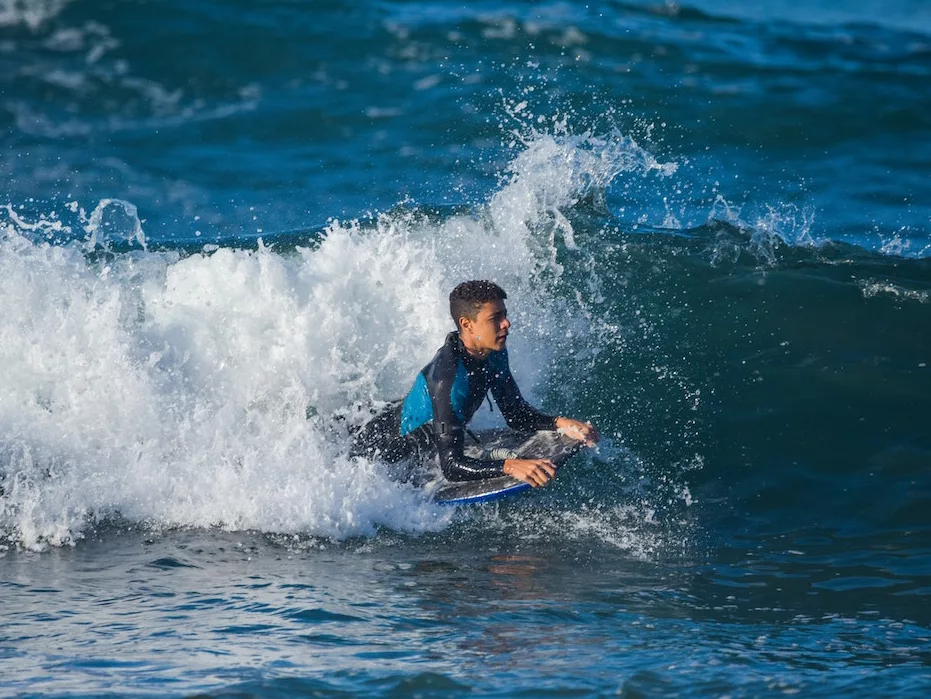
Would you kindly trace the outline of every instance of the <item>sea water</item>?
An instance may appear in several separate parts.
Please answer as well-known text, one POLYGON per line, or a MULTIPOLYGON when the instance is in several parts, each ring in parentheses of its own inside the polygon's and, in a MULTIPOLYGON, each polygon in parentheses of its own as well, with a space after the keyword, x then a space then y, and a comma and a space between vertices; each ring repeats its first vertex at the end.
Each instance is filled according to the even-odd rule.
MULTIPOLYGON (((0 0, 0 694, 14 696, 926 696, 931 689, 931 192, 931 11, 924 2, 725 2, 497 3, 384 2, 0 0), (508 291, 511 366, 526 397, 546 411, 592 420, 604 436, 599 447, 573 460, 546 489, 484 506, 445 508, 391 477, 385 465, 348 456, 350 433, 376 407, 402 396, 451 328, 445 298, 452 286, 467 278, 493 278, 508 291)), ((481 409, 477 426, 499 425, 499 412, 481 409)))

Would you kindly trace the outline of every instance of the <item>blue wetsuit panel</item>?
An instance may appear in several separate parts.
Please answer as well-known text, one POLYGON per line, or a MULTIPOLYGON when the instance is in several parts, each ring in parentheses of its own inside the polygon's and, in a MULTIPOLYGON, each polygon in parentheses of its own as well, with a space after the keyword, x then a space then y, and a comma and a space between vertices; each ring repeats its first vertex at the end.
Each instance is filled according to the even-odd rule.
POLYGON ((413 386, 403 402, 400 426, 401 435, 405 436, 421 425, 432 419, 433 415, 433 410, 426 379, 422 372, 417 375, 413 386))

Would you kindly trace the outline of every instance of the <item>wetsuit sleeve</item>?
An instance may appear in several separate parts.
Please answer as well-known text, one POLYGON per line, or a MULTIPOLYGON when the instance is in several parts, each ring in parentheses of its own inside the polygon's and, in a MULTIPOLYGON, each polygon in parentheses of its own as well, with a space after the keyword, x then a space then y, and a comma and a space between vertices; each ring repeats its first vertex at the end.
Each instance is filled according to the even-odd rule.
POLYGON ((504 460, 481 460, 465 456, 463 452, 465 435, 464 426, 455 413, 452 406, 451 393, 458 366, 455 356, 436 362, 427 378, 434 414, 433 427, 440 465, 447 480, 454 481, 475 480, 496 477, 504 475, 504 460))
POLYGON ((492 385, 492 393, 503 415, 508 426, 515 431, 521 431, 556 430, 556 418, 538 411, 524 400, 510 371, 509 366, 505 364, 500 373, 492 385))

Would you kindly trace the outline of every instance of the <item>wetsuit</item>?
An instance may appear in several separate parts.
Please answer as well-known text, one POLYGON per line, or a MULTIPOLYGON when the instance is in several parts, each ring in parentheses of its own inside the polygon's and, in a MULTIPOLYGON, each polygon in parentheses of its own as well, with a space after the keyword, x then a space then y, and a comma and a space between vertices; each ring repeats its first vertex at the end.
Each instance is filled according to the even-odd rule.
POLYGON ((493 351, 483 360, 468 355, 457 332, 452 332, 433 358, 416 377, 413 387, 403 401, 391 405, 368 423, 357 438, 353 452, 360 455, 377 456, 393 463, 409 456, 423 457, 430 453, 436 453, 444 475, 450 481, 482 479, 503 475, 504 460, 482 460, 464 456, 465 427, 490 391, 510 428, 519 431, 555 430, 555 417, 538 412, 523 399, 509 368, 507 350, 493 351))

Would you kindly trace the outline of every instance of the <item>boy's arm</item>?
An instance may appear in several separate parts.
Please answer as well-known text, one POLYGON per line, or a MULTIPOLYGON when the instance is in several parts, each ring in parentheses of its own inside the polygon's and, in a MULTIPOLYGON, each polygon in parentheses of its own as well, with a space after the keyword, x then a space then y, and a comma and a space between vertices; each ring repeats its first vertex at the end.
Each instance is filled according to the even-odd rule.
POLYGON ((506 362, 499 371, 496 379, 492 384, 492 393, 509 427, 514 430, 526 432, 557 429, 556 418, 539 411, 524 400, 506 362))

